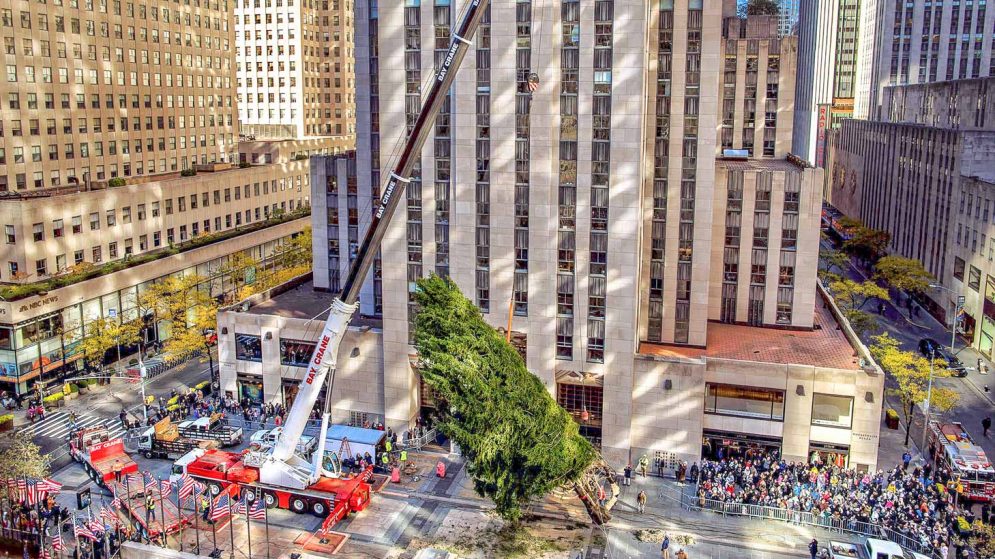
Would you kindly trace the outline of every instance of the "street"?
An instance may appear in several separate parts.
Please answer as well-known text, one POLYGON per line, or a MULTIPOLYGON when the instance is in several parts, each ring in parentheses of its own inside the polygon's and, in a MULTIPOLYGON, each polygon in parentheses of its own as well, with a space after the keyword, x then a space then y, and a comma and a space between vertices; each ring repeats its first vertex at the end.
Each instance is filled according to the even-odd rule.
MULTIPOLYGON (((955 390, 959 395, 959 402, 956 408, 943 415, 944 419, 961 422, 977 444, 983 448, 988 456, 995 456, 995 440, 982 437, 982 420, 995 414, 995 393, 985 391, 995 385, 992 374, 981 374, 978 370, 979 359, 986 364, 989 371, 993 370, 992 363, 966 344, 958 335, 953 353, 969 368, 966 378, 944 378, 934 381, 939 385, 955 390)), ((918 343, 923 338, 932 338, 948 349, 951 337, 950 330, 922 308, 915 318, 910 320, 905 309, 892 301, 886 303, 884 315, 879 315, 874 308, 869 310, 878 322, 880 331, 884 331, 901 342, 902 349, 918 353, 918 343)), ((856 281, 864 281, 868 276, 851 261, 845 276, 856 281)), ((895 455, 890 453, 879 455, 879 464, 892 465, 902 453, 895 455)), ((821 248, 833 248, 824 239, 821 248)), ((913 443, 918 446, 921 438, 913 437, 913 443)), ((868 345, 870 336, 864 336, 863 341, 868 345)), ((882 439, 886 429, 882 426, 882 439)), ((886 396, 886 401, 892 397, 886 396)))

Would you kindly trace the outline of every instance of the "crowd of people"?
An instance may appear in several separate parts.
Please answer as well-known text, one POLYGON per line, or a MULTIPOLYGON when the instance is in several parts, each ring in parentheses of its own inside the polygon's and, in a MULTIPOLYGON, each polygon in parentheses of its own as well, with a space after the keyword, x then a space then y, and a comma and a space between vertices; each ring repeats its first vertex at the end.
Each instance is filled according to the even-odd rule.
POLYGON ((831 463, 813 462, 789 462, 779 458, 776 452, 747 451, 743 456, 715 461, 703 461, 693 474, 691 482, 698 481, 697 494, 700 500, 707 499, 726 503, 768 506, 810 513, 825 520, 854 520, 878 524, 914 539, 922 545, 937 548, 951 544, 952 526, 958 513, 947 486, 952 476, 945 467, 913 466, 906 461, 892 469, 863 473, 831 463))

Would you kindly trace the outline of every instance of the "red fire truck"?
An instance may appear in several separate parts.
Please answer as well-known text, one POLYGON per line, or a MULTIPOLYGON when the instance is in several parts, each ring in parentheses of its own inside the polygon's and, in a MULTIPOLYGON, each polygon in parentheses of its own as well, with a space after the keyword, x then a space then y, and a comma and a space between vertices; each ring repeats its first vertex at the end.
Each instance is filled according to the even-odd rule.
POLYGON ((82 464, 88 476, 99 485, 103 487, 109 482, 113 480, 117 469, 124 475, 138 471, 138 466, 124 450, 123 439, 110 437, 106 427, 101 426, 76 430, 70 437, 70 454, 73 459, 82 464))
POLYGON ((954 476, 959 478, 964 489, 962 497, 973 501, 989 502, 995 500, 995 469, 982 448, 974 443, 961 423, 956 422, 946 423, 930 422, 930 446, 937 461, 946 465, 954 476))

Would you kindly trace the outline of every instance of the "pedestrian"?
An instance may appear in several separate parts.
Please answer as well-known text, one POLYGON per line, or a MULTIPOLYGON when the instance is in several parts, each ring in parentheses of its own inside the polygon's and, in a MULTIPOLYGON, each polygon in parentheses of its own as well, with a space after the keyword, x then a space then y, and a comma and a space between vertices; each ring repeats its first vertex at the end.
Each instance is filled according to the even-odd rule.
POLYGON ((209 520, 209 513, 211 506, 210 500, 202 494, 200 497, 200 506, 202 510, 202 519, 206 522, 213 524, 213 520, 209 520))
POLYGON ((407 451, 405 450, 401 450, 399 459, 402 467, 406 466, 407 458, 407 451))
POLYGON ((114 460, 114 483, 121 483, 121 460, 114 460))
POLYGON ((661 551, 662 559, 670 559, 670 549, 669 551, 670 545, 669 534, 665 534, 664 538, 661 545, 661 551))
POLYGON ((437 464, 435 469, 436 475, 440 478, 446 478, 446 465, 441 459, 437 464))
POLYGON ((145 497, 146 519, 146 524, 149 524, 150 520, 156 520, 155 501, 151 491, 146 493, 145 497))
POLYGON ((982 420, 983 434, 984 437, 988 437, 989 430, 991 429, 992 422, 990 416, 987 416, 982 420))
POLYGON ((905 452, 904 452, 902 456, 902 460, 903 464, 906 469, 909 467, 912 457, 910 453, 907 451, 905 452))
POLYGON ((948 547, 945 543, 940 546, 939 552, 940 550, 940 558, 943 559, 948 559, 949 548, 948 547))
POLYGON ((641 490, 637 496, 637 509, 640 514, 644 513, 647 500, 647 496, 645 491, 641 490))
POLYGON ((638 463, 640 473, 642 477, 646 477, 647 473, 648 465, 649 464, 647 456, 644 453, 641 457, 638 463))
POLYGON ((631 486, 632 471, 632 467, 631 463, 626 465, 624 469, 623 486, 631 486))
POLYGON ((817 539, 813 538, 808 547, 811 555, 811 559, 816 559, 819 549, 819 545, 817 539))
POLYGON ((878 311, 879 315, 883 315, 885 310, 885 306, 883 302, 879 302, 878 305, 878 311))

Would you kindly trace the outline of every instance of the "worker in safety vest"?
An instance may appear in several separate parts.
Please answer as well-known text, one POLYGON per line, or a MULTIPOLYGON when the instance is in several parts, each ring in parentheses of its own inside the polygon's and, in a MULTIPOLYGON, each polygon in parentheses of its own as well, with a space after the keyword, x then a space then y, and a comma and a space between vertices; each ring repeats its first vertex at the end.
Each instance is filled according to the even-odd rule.
POLYGON ((212 523, 214 522, 209 519, 210 502, 206 496, 202 495, 200 497, 200 507, 202 510, 202 517, 204 521, 212 523))
POLYGON ((155 500, 151 492, 147 492, 145 496, 146 520, 146 524, 148 524, 150 520, 156 520, 155 504, 155 500))
POLYGON ((400 460, 402 467, 406 464, 407 460, 407 451, 405 450, 401 450, 400 455, 400 460))

